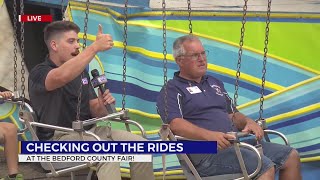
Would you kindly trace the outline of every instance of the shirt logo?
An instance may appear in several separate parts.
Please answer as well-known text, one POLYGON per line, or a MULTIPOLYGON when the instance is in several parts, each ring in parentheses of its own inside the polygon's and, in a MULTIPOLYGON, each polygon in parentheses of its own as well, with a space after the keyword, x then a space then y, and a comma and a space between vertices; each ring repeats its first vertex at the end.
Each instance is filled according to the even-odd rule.
POLYGON ((82 79, 82 83, 83 85, 87 85, 88 83, 88 79, 86 77, 82 79))
POLYGON ((216 94, 220 96, 223 96, 223 92, 221 91, 221 87, 216 85, 211 85, 212 88, 216 90, 216 94))

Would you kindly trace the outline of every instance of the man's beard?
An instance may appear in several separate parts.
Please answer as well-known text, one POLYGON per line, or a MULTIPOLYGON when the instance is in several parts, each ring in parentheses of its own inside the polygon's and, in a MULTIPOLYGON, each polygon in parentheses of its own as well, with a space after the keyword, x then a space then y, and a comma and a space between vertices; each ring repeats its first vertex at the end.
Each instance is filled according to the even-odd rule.
POLYGON ((71 53, 72 56, 76 56, 81 52, 78 50, 75 51, 71 53))

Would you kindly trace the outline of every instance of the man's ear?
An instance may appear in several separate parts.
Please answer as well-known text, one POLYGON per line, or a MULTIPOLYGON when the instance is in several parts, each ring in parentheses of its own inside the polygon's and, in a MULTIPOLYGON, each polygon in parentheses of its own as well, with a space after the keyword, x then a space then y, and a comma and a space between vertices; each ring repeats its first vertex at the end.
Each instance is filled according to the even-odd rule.
POLYGON ((181 57, 176 57, 175 59, 176 63, 180 66, 182 62, 182 61, 181 57))
POLYGON ((57 50, 58 46, 58 45, 55 40, 51 40, 50 43, 51 50, 52 48, 55 52, 57 50))

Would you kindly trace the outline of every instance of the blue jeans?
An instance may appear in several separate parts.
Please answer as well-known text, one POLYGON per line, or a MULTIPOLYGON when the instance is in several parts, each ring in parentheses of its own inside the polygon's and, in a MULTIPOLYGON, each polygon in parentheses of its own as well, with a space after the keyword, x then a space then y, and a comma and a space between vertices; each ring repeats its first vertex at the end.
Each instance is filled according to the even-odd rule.
MULTIPOLYGON (((194 165, 198 172, 200 176, 204 177, 211 176, 227 174, 231 174, 242 173, 235 151, 236 150, 232 147, 227 148, 227 149, 220 151, 216 154, 189 154, 190 159, 194 165)), ((262 167, 259 173, 255 178, 257 178, 265 172, 270 168, 274 166, 276 170, 280 169, 282 165, 286 162, 288 156, 292 150, 292 148, 288 146, 273 143, 265 142, 261 142, 263 150, 262 163, 262 167)), ((241 148, 241 152, 248 172, 249 174, 253 173, 257 166, 257 156, 253 151, 246 149, 241 148)), ((255 146, 256 143, 254 139, 250 139, 243 142, 245 142, 255 146)))

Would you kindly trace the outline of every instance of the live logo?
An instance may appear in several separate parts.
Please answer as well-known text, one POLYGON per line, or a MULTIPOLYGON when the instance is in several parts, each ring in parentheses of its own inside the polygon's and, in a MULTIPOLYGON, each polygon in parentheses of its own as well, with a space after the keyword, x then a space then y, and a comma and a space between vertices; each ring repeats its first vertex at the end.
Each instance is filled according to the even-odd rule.
POLYGON ((22 22, 51 22, 52 20, 52 16, 50 15, 19 15, 19 21, 22 22))

